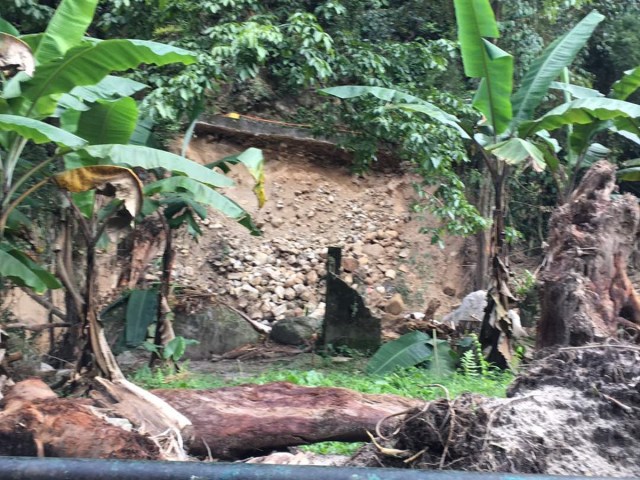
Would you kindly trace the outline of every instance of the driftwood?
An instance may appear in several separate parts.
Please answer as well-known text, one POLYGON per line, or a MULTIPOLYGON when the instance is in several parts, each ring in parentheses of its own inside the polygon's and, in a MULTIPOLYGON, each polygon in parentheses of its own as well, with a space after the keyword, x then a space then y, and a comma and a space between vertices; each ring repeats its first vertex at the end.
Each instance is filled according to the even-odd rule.
POLYGON ((211 454, 214 458, 231 459, 240 458, 289 446, 333 440, 344 441, 368 441, 367 430, 374 432, 378 421, 389 415, 414 407, 423 405, 424 401, 391 395, 368 395, 341 388, 313 387, 303 387, 283 382, 262 385, 247 385, 209 390, 156 390, 152 392, 191 419, 194 429, 195 441, 188 445, 189 454, 204 456, 211 454))
POLYGON ((117 426, 112 425, 92 411, 91 401, 86 399, 59 398, 40 379, 28 379, 15 385, 3 400, 4 408, 0 413, 0 455, 5 456, 71 457, 86 458, 160 459, 159 449, 151 439, 134 432, 129 432, 117 426))
POLYGON ((538 326, 537 347, 547 347, 555 345, 580 345, 614 336, 621 327, 634 329, 636 324, 640 323, 640 303, 626 272, 628 258, 633 249, 640 219, 640 211, 636 197, 628 195, 612 199, 611 193, 615 190, 615 167, 607 162, 602 161, 595 164, 585 175, 581 183, 571 196, 568 202, 556 210, 550 220, 548 252, 541 275, 541 316, 538 326))

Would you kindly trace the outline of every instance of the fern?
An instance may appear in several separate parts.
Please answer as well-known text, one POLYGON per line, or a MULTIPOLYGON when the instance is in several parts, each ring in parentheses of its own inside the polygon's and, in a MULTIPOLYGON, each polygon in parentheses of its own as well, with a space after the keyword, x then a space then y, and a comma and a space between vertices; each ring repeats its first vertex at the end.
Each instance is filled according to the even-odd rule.
POLYGON ((460 359, 460 363, 464 374, 468 376, 476 376, 480 375, 485 376, 489 374, 491 369, 491 365, 484 357, 481 345, 476 334, 471 334, 469 337, 471 341, 470 349, 463 353, 460 359))
POLYGON ((471 350, 467 350, 462 356, 460 360, 461 365, 463 372, 465 376, 479 376, 479 366, 476 360, 475 351, 471 350))

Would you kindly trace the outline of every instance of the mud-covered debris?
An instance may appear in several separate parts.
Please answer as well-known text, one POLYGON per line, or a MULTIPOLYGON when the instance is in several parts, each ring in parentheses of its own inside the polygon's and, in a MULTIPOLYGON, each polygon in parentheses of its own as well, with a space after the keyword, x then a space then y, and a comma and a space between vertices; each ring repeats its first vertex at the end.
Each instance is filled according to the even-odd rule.
POLYGON ((410 468, 576 475, 591 475, 620 477, 640 475, 640 348, 629 345, 609 345, 564 349, 534 362, 510 387, 507 399, 490 399, 468 393, 454 400, 439 399, 409 413, 397 431, 387 435, 390 440, 376 439, 381 448, 372 444, 365 447, 350 460, 349 465, 410 468), (383 455, 384 447, 404 451, 402 456, 383 455))

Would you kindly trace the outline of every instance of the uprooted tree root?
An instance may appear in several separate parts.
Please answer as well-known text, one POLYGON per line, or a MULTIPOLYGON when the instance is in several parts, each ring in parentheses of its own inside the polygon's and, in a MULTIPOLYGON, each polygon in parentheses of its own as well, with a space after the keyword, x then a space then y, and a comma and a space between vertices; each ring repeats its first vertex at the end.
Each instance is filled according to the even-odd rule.
POLYGON ((534 362, 527 371, 516 379, 509 390, 507 399, 492 399, 468 393, 454 400, 445 399, 429 402, 422 408, 409 411, 400 426, 393 432, 381 432, 381 436, 354 456, 349 464, 358 465, 409 468, 529 473, 624 476, 640 476, 640 348, 626 345, 601 345, 588 347, 568 347, 534 362))

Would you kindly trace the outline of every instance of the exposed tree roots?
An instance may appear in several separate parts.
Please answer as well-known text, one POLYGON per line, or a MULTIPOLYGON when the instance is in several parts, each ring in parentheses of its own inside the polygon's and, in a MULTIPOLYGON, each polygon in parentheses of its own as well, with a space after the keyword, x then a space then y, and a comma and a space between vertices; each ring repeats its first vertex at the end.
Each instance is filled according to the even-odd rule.
POLYGON ((385 432, 388 440, 381 439, 363 448, 351 461, 351 465, 383 466, 411 468, 530 473, 623 476, 640 476, 640 368, 640 350, 636 346, 616 344, 562 350, 538 360, 510 386, 508 399, 493 399, 467 394, 453 400, 442 399, 412 410, 395 433, 385 432))

